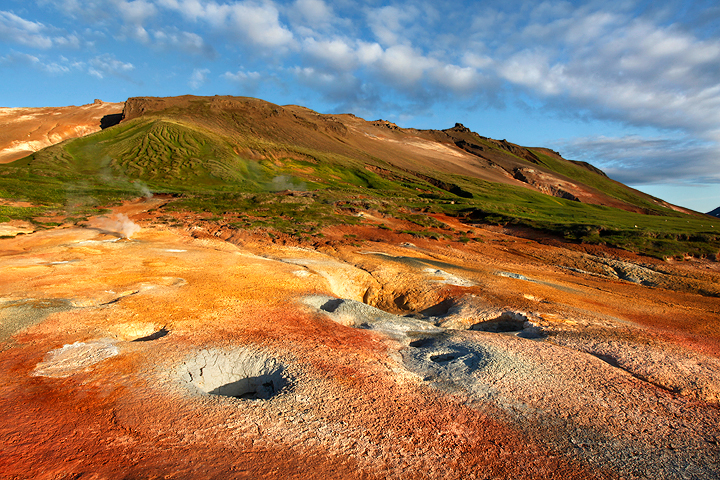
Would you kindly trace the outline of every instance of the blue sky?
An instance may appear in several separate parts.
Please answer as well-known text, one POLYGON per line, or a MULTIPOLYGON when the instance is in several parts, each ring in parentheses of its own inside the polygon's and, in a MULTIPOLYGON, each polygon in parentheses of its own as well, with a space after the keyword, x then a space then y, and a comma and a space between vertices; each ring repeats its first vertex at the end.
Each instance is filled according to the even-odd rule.
POLYGON ((613 178, 682 206, 705 212, 720 206, 720 5, 715 1, 632 1, 542 2, 509 0, 480 2, 445 1, 367 2, 308 0, 281 1, 167 0, 0 0, 0 107, 81 105, 98 99, 117 102, 135 96, 213 95, 218 94, 254 96, 279 104, 299 104, 323 113, 351 112, 368 119, 384 118, 405 127, 448 129, 458 121, 482 135, 530 146, 547 146, 559 151, 566 158, 587 161, 603 169, 613 178))

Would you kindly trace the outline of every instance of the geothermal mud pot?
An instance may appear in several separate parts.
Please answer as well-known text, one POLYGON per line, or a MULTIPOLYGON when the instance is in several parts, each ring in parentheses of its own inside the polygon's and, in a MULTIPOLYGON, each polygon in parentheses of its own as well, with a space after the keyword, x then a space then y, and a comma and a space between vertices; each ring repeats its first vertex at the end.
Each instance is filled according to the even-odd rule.
POLYGON ((491 230, 473 230, 481 242, 449 244, 389 233, 367 224, 325 230, 323 244, 282 246, 259 234, 210 232, 189 220, 185 228, 167 229, 145 212, 153 203, 140 203, 120 208, 114 216, 89 222, 89 228, 65 227, 0 239, 0 478, 63 478, 433 478, 631 478, 716 479, 720 470, 720 274, 717 263, 700 261, 668 263, 597 248, 549 245, 491 230), (354 244, 344 243, 350 228, 354 244))

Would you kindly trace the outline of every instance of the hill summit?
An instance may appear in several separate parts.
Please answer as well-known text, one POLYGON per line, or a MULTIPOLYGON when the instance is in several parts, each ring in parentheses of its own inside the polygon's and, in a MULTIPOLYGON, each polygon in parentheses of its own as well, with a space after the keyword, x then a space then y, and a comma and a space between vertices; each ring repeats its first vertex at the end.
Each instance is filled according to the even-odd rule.
POLYGON ((480 180, 519 187, 557 197, 584 203, 611 206, 630 211, 643 212, 668 205, 607 178, 603 172, 586 163, 565 160, 557 153, 545 148, 527 148, 502 140, 496 140, 481 136, 458 123, 454 127, 442 130, 403 129, 385 120, 366 121, 353 115, 323 115, 300 106, 279 106, 253 98, 184 96, 168 98, 131 98, 124 105, 123 122, 159 122, 170 119, 183 121, 185 128, 195 129, 194 135, 202 134, 198 128, 218 135, 234 147, 240 158, 284 160, 289 152, 301 157, 303 149, 308 151, 307 159, 330 155, 342 158, 347 165, 359 166, 385 177, 401 177, 414 182, 426 183, 459 196, 468 198, 468 192, 458 184, 480 180), (246 145, 259 140, 278 147, 255 151, 246 145))

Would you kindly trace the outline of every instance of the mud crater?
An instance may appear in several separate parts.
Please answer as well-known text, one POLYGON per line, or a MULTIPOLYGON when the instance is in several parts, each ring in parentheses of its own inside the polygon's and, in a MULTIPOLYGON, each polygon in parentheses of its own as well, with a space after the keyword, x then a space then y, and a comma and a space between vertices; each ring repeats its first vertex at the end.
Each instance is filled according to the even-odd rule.
POLYGON ((241 399, 256 400, 267 400, 277 395, 290 387, 291 380, 286 367, 281 361, 265 353, 250 349, 221 350, 217 349, 200 350, 194 357, 187 360, 179 367, 178 372, 181 380, 186 384, 208 394, 241 399))
POLYGON ((527 321, 527 317, 519 313, 507 311, 496 318, 476 323, 471 326, 470 330, 498 333, 519 332, 523 330, 527 321))
POLYGON ((153 341, 158 339, 164 337, 170 333, 170 332, 166 327, 162 327, 162 328, 148 335, 142 336, 131 341, 134 342, 144 342, 153 341))

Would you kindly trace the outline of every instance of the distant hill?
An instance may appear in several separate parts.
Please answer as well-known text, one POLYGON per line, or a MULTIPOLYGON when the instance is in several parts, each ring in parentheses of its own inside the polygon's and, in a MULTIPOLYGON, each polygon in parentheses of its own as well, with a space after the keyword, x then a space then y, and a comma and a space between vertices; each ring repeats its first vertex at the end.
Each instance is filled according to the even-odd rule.
POLYGON ((611 180, 599 170, 585 163, 568 161, 555 152, 544 148, 529 148, 480 136, 459 124, 444 130, 427 130, 405 129, 385 120, 367 121, 352 115, 322 115, 300 106, 279 106, 253 98, 184 96, 168 98, 131 98, 125 104, 123 124, 134 123, 138 127, 155 121, 154 129, 161 128, 160 123, 172 118, 177 123, 171 128, 183 128, 188 137, 216 134, 242 158, 286 160, 294 155, 297 160, 317 160, 315 153, 336 158, 332 163, 351 164, 385 177, 406 177, 412 181, 431 184, 439 188, 460 190, 461 177, 520 187, 553 196, 591 204, 611 206, 630 211, 642 212, 669 207, 666 203, 611 180), (265 142, 261 149, 253 149, 251 143, 265 142))
POLYGON ((720 217, 720 207, 719 207, 706 214, 717 217, 720 217))
POLYGON ((81 137, 100 130, 104 118, 112 124, 112 116, 120 118, 124 103, 107 103, 97 100, 92 104, 79 106, 28 108, 0 108, 0 163, 5 163, 25 157, 29 154, 67 139, 81 137))
POLYGON ((213 97, 184 96, 167 98, 132 98, 125 101, 121 123, 84 137, 67 140, 0 167, 0 196, 57 206, 99 204, 150 190, 183 197, 175 206, 215 212, 249 208, 271 228, 293 228, 301 215, 318 230, 324 222, 350 222, 356 212, 369 209, 388 216, 411 216, 422 226, 428 214, 439 213, 455 216, 465 221, 528 226, 559 234, 569 240, 611 244, 660 256, 691 248, 677 245, 678 239, 699 244, 691 247, 702 254, 716 254, 701 234, 715 240, 714 232, 704 232, 701 215, 678 208, 615 181, 590 164, 563 159, 557 152, 484 137, 459 124, 443 130, 405 129, 385 120, 367 121, 351 114, 324 115, 300 106, 280 106, 254 98, 217 96, 213 97), (303 208, 279 198, 274 192, 308 190, 303 208))

